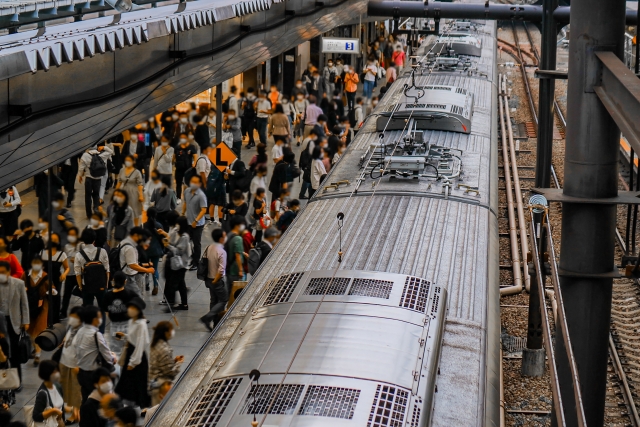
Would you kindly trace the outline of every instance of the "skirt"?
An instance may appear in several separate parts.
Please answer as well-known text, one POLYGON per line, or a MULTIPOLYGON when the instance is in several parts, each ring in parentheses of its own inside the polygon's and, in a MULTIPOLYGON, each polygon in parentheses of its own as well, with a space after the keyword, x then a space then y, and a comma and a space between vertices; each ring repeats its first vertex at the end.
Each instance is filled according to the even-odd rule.
POLYGON ((79 409, 82 403, 81 389, 77 379, 77 374, 73 372, 73 369, 62 364, 59 364, 59 369, 61 376, 60 382, 63 390, 65 402, 69 405, 79 409))
POLYGON ((121 188, 121 189, 127 192, 128 197, 129 201, 128 202, 130 206, 134 212, 136 219, 142 215, 142 202, 140 202, 139 197, 138 187, 133 183, 128 183, 121 188))
POLYGON ((43 331, 47 328, 48 320, 48 308, 49 304, 47 299, 43 299, 43 305, 38 314, 35 318, 30 318, 30 323, 27 332, 32 339, 34 339, 43 331))
POLYGON ((135 402, 141 408, 145 408, 149 407, 148 383, 148 373, 149 367, 146 352, 143 355, 140 364, 130 371, 127 367, 132 354, 135 350, 135 346, 129 342, 126 348, 126 353, 124 361, 124 367, 122 367, 121 376, 115 388, 115 392, 123 399, 135 402))

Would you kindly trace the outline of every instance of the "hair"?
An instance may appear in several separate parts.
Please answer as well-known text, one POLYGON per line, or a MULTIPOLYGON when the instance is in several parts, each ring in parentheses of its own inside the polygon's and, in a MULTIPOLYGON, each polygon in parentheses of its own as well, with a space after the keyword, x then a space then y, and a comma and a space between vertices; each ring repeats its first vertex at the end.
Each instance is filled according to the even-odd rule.
POLYGON ((265 154, 266 154, 266 144, 262 143, 259 143, 256 148, 257 150, 258 155, 265 154))
MULTIPOLYGON (((158 342, 162 340, 166 341, 166 333, 173 329, 173 325, 168 321, 161 321, 152 329, 154 330, 152 340, 150 345, 153 349, 158 342)), ((221 230, 217 229, 213 231, 221 230)))
POLYGON ((199 175, 197 174, 193 174, 189 181, 191 183, 195 177, 198 181, 198 183, 202 185, 202 177, 199 175))
POLYGON ((234 85, 233 84, 230 88, 230 92, 233 93, 235 93, 237 91, 237 87, 234 85))
POLYGON ((91 216, 97 216, 101 221, 103 218, 103 217, 102 213, 98 211, 94 211, 91 216))
POLYGON ((83 306, 75 306, 71 308, 68 314, 71 315, 73 314, 76 315, 81 318, 83 309, 83 306))
POLYGON ((151 171, 151 179, 155 178, 154 177, 154 176, 158 178, 160 178, 160 174, 157 169, 155 169, 151 171))
POLYGON ((106 405, 108 409, 111 409, 117 411, 123 408, 124 406, 123 400, 118 396, 114 394, 110 400, 108 400, 107 405, 106 405))
POLYGON ((127 154, 126 156, 125 154, 124 161, 126 161, 128 159, 132 161, 133 163, 134 161, 134 167, 135 165, 135 160, 133 156, 129 154, 127 154))
POLYGON ((121 271, 117 271, 113 276, 113 280, 114 286, 115 288, 120 289, 124 287, 126 282, 127 277, 125 273, 121 271))
POLYGON ((334 97, 335 96, 339 96, 340 95, 340 91, 339 89, 335 89, 333 92, 334 97))
POLYGON ((234 200, 243 200, 244 198, 244 196, 241 190, 237 189, 235 190, 234 190, 231 196, 231 199, 234 200))
POLYGON ((309 131, 309 135, 314 134, 312 135, 319 136, 318 131, 314 128, 309 131))
POLYGON ((275 109, 275 113, 280 113, 284 114, 284 110, 282 105, 280 104, 276 104, 275 109))
POLYGON ((3 408, 0 408, 0 426, 7 426, 10 424, 12 416, 11 413, 3 408))
POLYGON ((297 199, 293 199, 288 202, 288 207, 290 208, 296 206, 300 206, 300 201, 297 199))
POLYGON ((357 97, 356 99, 356 103, 359 104, 363 101, 363 98, 361 97, 357 97))
POLYGON ((219 243, 220 239, 223 237, 224 233, 224 232, 221 228, 217 228, 212 231, 211 236, 213 241, 219 243))
POLYGON ((172 226, 176 224, 177 220, 180 215, 177 211, 173 210, 168 212, 165 218, 165 219, 168 225, 172 226))
POLYGON ((1 235, 0 234, 0 239, 7 247, 7 251, 8 249, 8 241, 6 237, 7 236, 1 235))
POLYGON ((71 233, 69 232, 75 231, 76 235, 80 234, 79 233, 79 231, 77 227, 74 226, 72 227, 67 230, 67 234, 71 233))
POLYGON ((202 121, 202 116, 200 114, 196 114, 195 116, 194 114, 193 121, 196 123, 200 123, 198 122, 202 121))
POLYGON ((85 228, 82 232, 80 239, 83 243, 88 244, 92 244, 95 242, 96 238, 96 233, 93 229, 89 228, 85 228))
POLYGON ((310 104, 315 104, 317 101, 317 99, 315 95, 309 95, 308 100, 310 104))
POLYGON ((315 146, 312 153, 312 159, 315 160, 320 159, 320 158, 322 151, 321 147, 317 146, 315 146))
POLYGON ((137 235, 141 235, 144 236, 146 232, 143 228, 139 226, 134 226, 129 232, 129 236, 137 235))
POLYGON ((267 191, 263 188, 261 187, 256 190, 256 195, 259 195, 267 193, 265 192, 267 191))
POLYGON ((99 383, 100 379, 104 377, 112 378, 111 377, 110 372, 106 369, 101 367, 93 371, 92 376, 92 383, 95 384, 99 383))
POLYGON ((11 270, 10 263, 7 261, 0 261, 0 268, 4 267, 7 271, 9 271, 11 270))
POLYGON ((285 163, 290 163, 290 164, 295 162, 295 153, 291 152, 292 151, 287 151, 284 155, 283 159, 285 163))
POLYGON ((153 228, 155 228, 155 224, 152 222, 156 220, 158 211, 157 212, 157 208, 153 207, 150 207, 147 211, 147 223, 151 223, 153 228))
POLYGON ((389 66, 392 67, 396 65, 394 61, 390 61, 389 66))
POLYGON ((189 222, 186 216, 179 216, 176 222, 179 227, 179 229, 178 234, 182 236, 183 235, 188 232, 189 226, 189 222))
POLYGON ((131 407, 124 407, 116 411, 115 416, 119 421, 127 426, 132 425, 130 426, 135 426, 137 421, 137 413, 135 409, 131 407))
POLYGON ((96 306, 90 305, 92 306, 85 306, 82 311, 81 316, 81 318, 82 322, 88 325, 92 323, 94 319, 98 317, 98 313, 100 313, 100 309, 96 306))
POLYGON ((168 189, 170 189, 172 184, 172 177, 169 175, 162 175, 160 180, 162 181, 160 182, 166 186, 161 192, 162 196, 166 196, 168 192, 168 189))
POLYGON ((58 363, 52 360, 44 360, 40 362, 38 369, 38 377, 44 381, 48 381, 53 373, 58 370, 58 363))
POLYGON ((64 194, 61 192, 56 192, 52 200, 58 201, 60 200, 64 200, 64 194))
POLYGON ((248 93, 252 93, 256 91, 255 90, 253 87, 249 87, 247 90, 248 93))
POLYGON ((185 112, 179 112, 179 116, 187 116, 189 115, 185 112))
POLYGON ((32 221, 28 219, 25 219, 20 222, 20 229, 23 230, 30 227, 33 227, 34 225, 32 221))
POLYGON ((260 164, 257 169, 257 172, 262 173, 267 173, 267 166, 263 164, 260 164))
POLYGON ((138 129, 134 127, 133 127, 129 128, 130 135, 131 134, 136 134, 138 133, 138 129))
POLYGON ((43 261, 41 256, 39 255, 34 256, 31 260, 31 263, 35 262, 34 261, 42 263, 43 261))
MULTIPOLYGON (((123 208, 127 207, 129 204, 129 196, 127 192, 121 189, 115 189, 112 196, 112 201, 113 201, 115 196, 117 193, 123 196, 124 197, 124 201, 122 205, 123 208)), ((115 202, 113 203, 117 205, 115 202)))
POLYGON ((246 225, 246 221, 244 217, 239 215, 233 215, 232 217, 231 215, 230 221, 229 221, 231 229, 232 229, 239 225, 244 224, 246 225))

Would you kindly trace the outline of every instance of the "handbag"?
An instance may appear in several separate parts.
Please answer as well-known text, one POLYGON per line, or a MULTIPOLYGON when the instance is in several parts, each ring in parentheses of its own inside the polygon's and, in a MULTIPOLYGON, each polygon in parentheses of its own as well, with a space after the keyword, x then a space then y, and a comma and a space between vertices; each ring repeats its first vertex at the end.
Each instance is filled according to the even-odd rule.
POLYGON ((127 227, 124 225, 116 225, 114 233, 114 239, 120 241, 126 238, 127 236, 127 227))
POLYGON ((207 246, 203 252, 203 255, 198 263, 197 268, 196 275, 197 279, 201 280, 205 280, 208 276, 208 257, 206 256, 209 248, 209 246, 207 246))
POLYGON ((0 370, 0 390, 12 390, 16 389, 20 387, 20 380, 17 368, 9 368, 0 370))
POLYGON ((126 358, 129 345, 128 339, 124 345, 118 360, 118 365, 123 368, 126 366, 126 358))
POLYGON ((32 343, 30 338, 24 329, 22 330, 19 337, 17 349, 17 359, 18 363, 23 364, 28 362, 31 357, 32 351, 32 343))
POLYGON ((175 255, 170 258, 170 266, 172 270, 176 270, 185 269, 186 267, 182 258, 183 257, 177 256, 179 255, 175 255))
POLYGON ((98 332, 97 331, 94 335, 94 339, 98 352, 96 359, 96 363, 103 368, 110 372, 114 372, 115 368, 113 364, 106 360, 103 356, 100 351, 98 342, 97 338, 97 334, 98 332))
POLYGON ((59 346, 51 356, 51 360, 55 361, 55 362, 59 363, 61 359, 63 348, 62 344, 61 346, 59 346))

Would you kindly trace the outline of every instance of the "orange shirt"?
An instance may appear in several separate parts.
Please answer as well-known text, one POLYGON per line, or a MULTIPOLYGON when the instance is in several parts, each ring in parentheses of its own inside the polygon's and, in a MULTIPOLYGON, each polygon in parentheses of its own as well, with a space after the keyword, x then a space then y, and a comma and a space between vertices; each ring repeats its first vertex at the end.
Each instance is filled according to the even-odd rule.
POLYGON ((356 92, 357 90, 357 85, 359 81, 359 78, 357 73, 346 72, 344 80, 345 84, 345 91, 348 92, 356 92))
POLYGON ((277 91, 275 92, 269 92, 268 97, 272 105, 272 108, 276 108, 275 107, 279 102, 280 93, 277 91))

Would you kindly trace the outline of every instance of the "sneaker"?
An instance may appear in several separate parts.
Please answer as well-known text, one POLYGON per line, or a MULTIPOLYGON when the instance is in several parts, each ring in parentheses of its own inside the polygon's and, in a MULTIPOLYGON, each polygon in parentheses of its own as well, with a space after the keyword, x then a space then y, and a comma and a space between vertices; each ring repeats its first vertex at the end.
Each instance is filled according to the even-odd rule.
POLYGON ((190 271, 195 271, 199 268, 195 265, 194 265, 190 267, 189 270, 190 271))
POLYGON ((181 205, 182 201, 181 199, 177 199, 176 205, 177 203, 177 205, 181 205))
POLYGON ((204 325, 210 333, 211 331, 212 333, 213 329, 211 325, 210 322, 206 321, 202 318, 199 318, 199 321, 204 324, 204 325))
POLYGON ((168 305, 167 301, 164 299, 160 301, 159 304, 162 305, 168 305))
POLYGON ((179 304, 175 306, 174 305, 173 310, 187 310, 189 309, 188 305, 184 304, 179 304))
POLYGON ((152 293, 153 297, 154 296, 158 294, 158 287, 154 287, 152 293))
POLYGON ((215 221, 211 221, 211 224, 215 226, 216 227, 220 228, 221 226, 221 222, 219 221, 213 220, 215 221))
POLYGON ((296 146, 300 146, 301 145, 301 141, 297 141, 296 146))
POLYGON ((60 313, 59 316, 59 320, 63 320, 67 319, 67 315, 62 313, 60 313))

